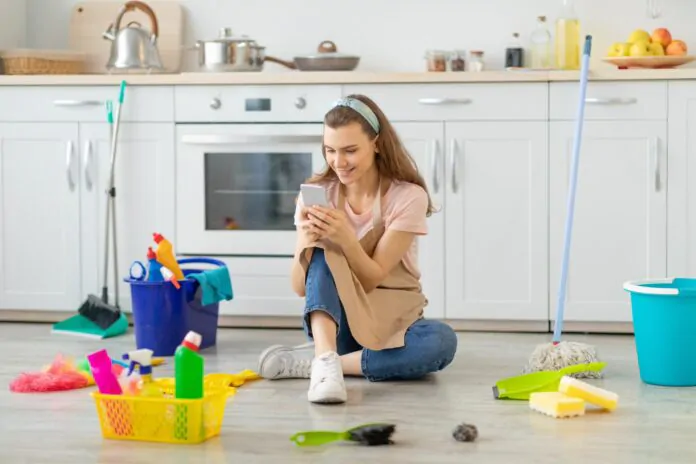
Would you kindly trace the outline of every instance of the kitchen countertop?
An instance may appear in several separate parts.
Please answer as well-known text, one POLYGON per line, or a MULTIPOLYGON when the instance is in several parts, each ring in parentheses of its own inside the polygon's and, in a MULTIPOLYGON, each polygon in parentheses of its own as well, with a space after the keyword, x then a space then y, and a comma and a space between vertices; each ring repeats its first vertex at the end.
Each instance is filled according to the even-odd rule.
MULTIPOLYGON (((123 78, 131 85, 252 85, 291 84, 354 84, 387 83, 404 84, 408 83, 531 82, 578 81, 580 72, 572 71, 504 71, 466 72, 364 72, 359 71, 345 72, 307 72, 291 71, 287 72, 211 73, 188 72, 173 74, 117 74, 109 75, 101 74, 79 75, 0 75, 0 86, 67 85, 117 85, 123 78)), ((590 70, 589 79, 595 81, 670 80, 696 79, 696 68, 641 70, 622 70, 607 68, 590 70)))

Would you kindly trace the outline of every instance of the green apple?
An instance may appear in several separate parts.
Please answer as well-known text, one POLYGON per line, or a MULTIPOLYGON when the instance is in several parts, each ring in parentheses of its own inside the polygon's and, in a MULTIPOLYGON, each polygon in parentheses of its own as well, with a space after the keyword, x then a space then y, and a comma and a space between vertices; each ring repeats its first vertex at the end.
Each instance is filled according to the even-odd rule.
POLYGON ((659 42, 651 42, 649 46, 652 55, 655 56, 663 56, 665 55, 665 51, 663 45, 659 42))
POLYGON ((653 52, 652 52, 650 47, 650 43, 646 41, 639 41, 635 42, 631 45, 630 52, 630 56, 637 57, 652 56, 653 52))
POLYGON ((629 56, 629 53, 631 45, 632 44, 628 43, 616 42, 610 47, 608 52, 608 56, 613 57, 618 57, 629 56))

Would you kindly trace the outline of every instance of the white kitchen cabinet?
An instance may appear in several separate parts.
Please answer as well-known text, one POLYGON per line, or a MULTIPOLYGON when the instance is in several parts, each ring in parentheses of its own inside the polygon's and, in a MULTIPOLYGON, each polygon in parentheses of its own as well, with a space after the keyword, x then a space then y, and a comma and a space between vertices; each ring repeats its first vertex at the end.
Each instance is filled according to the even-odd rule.
MULTIPOLYGON (((444 129, 442 123, 430 122, 398 122, 393 125, 402 141, 416 163, 421 174, 424 178, 433 204, 438 208, 442 208, 444 201, 444 129)), ((428 300, 428 304, 424 312, 427 318, 444 318, 446 310, 445 305, 445 276, 444 272, 445 250, 445 216, 443 211, 433 213, 427 220, 428 226, 428 234, 418 238, 418 244, 419 268, 422 276, 421 280, 424 294, 428 300)))
POLYGON ((444 191, 446 315, 448 319, 481 320, 542 321, 548 320, 547 274, 548 270, 547 169, 547 123, 534 121, 488 122, 445 123, 446 151, 445 175, 442 187, 444 191))
POLYGON ((669 134, 668 155, 669 163, 666 169, 669 186, 668 219, 668 258, 667 263, 669 276, 688 277, 696 276, 696 206, 696 188, 693 187, 696 180, 696 145, 694 137, 696 137, 696 83, 687 81, 669 82, 669 117, 668 130, 669 134))
POLYGON ((75 310, 81 298, 80 204, 83 187, 78 145, 78 125, 73 123, 0 123, 0 254, 0 309, 75 310))
MULTIPOLYGON (((122 310, 131 311, 130 285, 122 279, 128 276, 131 264, 137 259, 147 266, 147 246, 156 247, 152 234, 157 231, 176 244, 175 229, 175 177, 174 154, 174 125, 170 123, 122 123, 119 132, 115 171, 119 299, 122 310)), ((79 127, 82 164, 82 180, 85 185, 82 203, 81 223, 82 235, 82 277, 85 291, 100 295, 103 283, 104 263, 104 231, 106 216, 106 191, 109 181, 111 149, 110 144, 109 126, 105 123, 81 123, 79 127)), ((113 255, 110 250, 108 271, 109 302, 114 303, 113 255)))
MULTIPOLYGON (((585 122, 580 157, 567 289, 565 320, 587 322, 628 322, 632 321, 629 296, 621 286, 627 280, 665 277, 667 256, 667 194, 666 121, 640 121, 611 120, 585 122)), ((550 126, 550 266, 551 321, 555 320, 556 298, 559 283, 568 187, 575 124, 570 121, 551 121, 550 126)))

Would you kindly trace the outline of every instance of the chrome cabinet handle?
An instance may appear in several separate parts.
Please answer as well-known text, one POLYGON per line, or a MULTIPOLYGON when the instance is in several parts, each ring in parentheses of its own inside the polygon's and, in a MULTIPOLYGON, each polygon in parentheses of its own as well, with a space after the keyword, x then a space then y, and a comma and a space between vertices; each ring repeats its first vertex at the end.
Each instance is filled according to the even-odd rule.
POLYGON ((456 154, 458 150, 458 147, 456 139, 452 139, 451 142, 450 158, 451 176, 451 184, 453 193, 457 193, 458 189, 457 167, 457 163, 456 154))
POLYGON ((74 152, 73 147, 73 141, 69 140, 67 143, 66 157, 67 177, 68 185, 70 190, 73 191, 75 187, 75 183, 73 177, 73 157, 74 159, 73 152, 74 152))
POLYGON ((659 192, 661 189, 661 181, 660 158, 660 153, 659 138, 653 138, 651 145, 654 161, 654 186, 655 192, 659 192))
POLYGON ((92 152, 92 145, 90 139, 85 142, 84 154, 85 174, 85 178, 87 190, 91 190, 93 185, 92 172, 91 174, 93 157, 92 152))
POLYGON ((456 104, 468 104, 472 103, 472 100, 468 98, 421 98, 417 101, 421 104, 428 105, 435 105, 456 104))
POLYGON ((56 106, 65 107, 70 107, 91 106, 100 106, 104 103, 102 101, 94 100, 73 100, 67 99, 69 100, 54 100, 53 104, 56 106))
POLYGON ((589 104, 608 105, 626 105, 638 103, 636 98, 601 98, 589 97, 585 99, 585 103, 589 104))
POLYGON ((439 142, 437 139, 433 139, 431 147, 430 159, 431 165, 432 174, 433 193, 437 194, 439 191, 439 165, 438 161, 439 157, 439 142))

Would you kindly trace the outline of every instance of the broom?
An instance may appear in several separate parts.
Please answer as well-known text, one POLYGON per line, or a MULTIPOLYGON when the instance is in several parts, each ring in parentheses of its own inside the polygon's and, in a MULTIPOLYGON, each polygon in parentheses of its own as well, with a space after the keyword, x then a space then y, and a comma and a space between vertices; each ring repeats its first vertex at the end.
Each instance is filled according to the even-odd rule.
MULTIPOLYGON (((586 344, 577 342, 561 341, 566 295, 567 279, 577 180, 579 159, 589 67, 589 61, 591 49, 591 35, 586 35, 581 65, 580 92, 575 130, 569 190, 567 201, 567 206, 560 286, 557 298, 557 308, 552 343, 538 345, 533 352, 525 369, 525 373, 544 371, 556 371, 571 365, 599 362, 595 347, 586 344)), ((572 374, 575 378, 601 378, 601 372, 586 371, 572 374)))
MULTIPOLYGON (((119 100, 116 110, 116 121, 115 128, 110 135, 111 163, 110 169, 109 184, 107 191, 107 201, 105 235, 105 247, 104 280, 100 299, 97 295, 90 294, 78 310, 79 314, 93 322, 105 331, 121 318, 121 313, 118 300, 117 257, 115 214, 115 198, 116 194, 114 180, 116 149, 121 116, 121 108, 124 100, 126 81, 121 81, 119 100), (111 220, 114 258, 115 306, 108 303, 108 286, 107 281, 108 275, 109 239, 109 224, 111 220)), ((110 127, 113 127, 113 115, 110 100, 107 104, 108 120, 110 127)))

